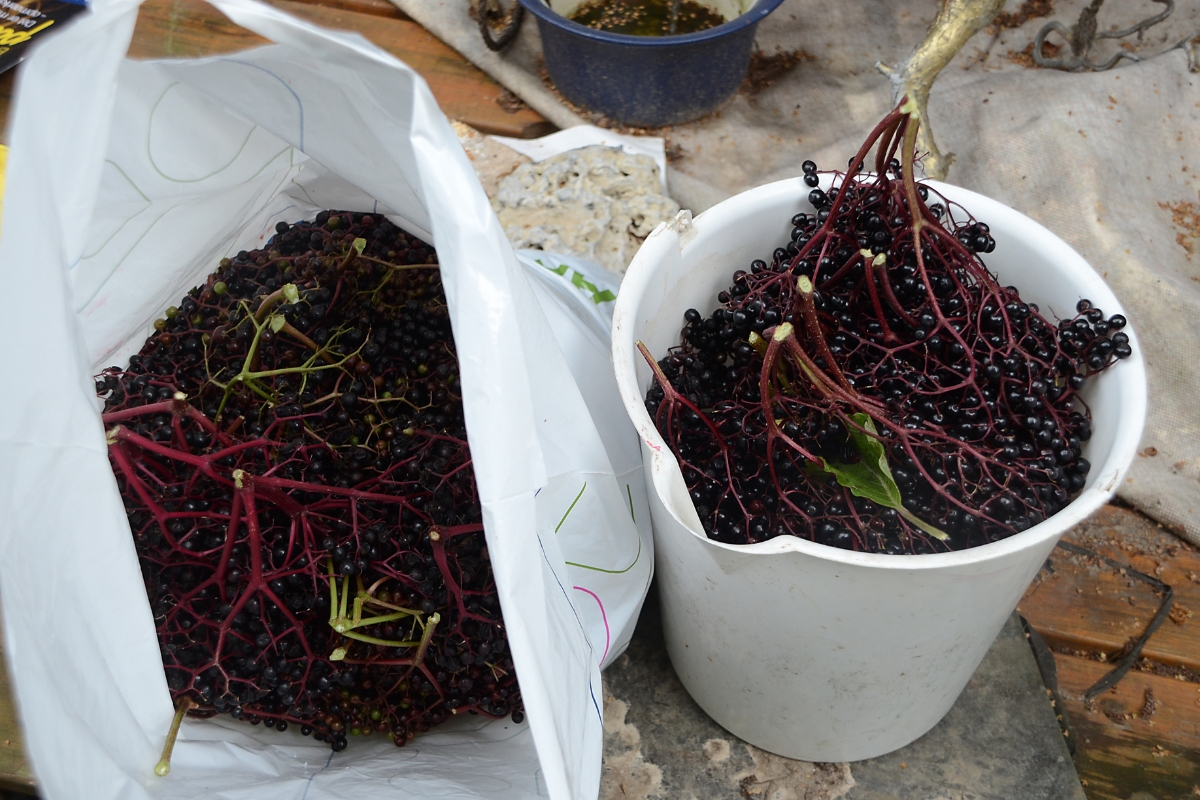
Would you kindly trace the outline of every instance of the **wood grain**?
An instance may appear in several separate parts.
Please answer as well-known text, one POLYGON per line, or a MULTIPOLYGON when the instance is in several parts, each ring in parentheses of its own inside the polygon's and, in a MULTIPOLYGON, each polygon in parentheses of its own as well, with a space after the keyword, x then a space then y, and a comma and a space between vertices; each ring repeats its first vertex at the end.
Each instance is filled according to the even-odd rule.
MULTIPOLYGON (((324 5, 292 0, 270 0, 275 7, 326 28, 356 32, 406 63, 425 79, 444 113, 483 132, 522 138, 544 135, 555 128, 542 117, 528 107, 509 113, 498 102, 506 90, 419 25, 388 9, 384 0, 331 0, 324 5)), ((235 52, 266 44, 266 40, 236 26, 203 0, 148 0, 141 8, 129 55, 137 59, 190 58, 235 52)))
POLYGON ((308 4, 313 6, 354 11, 366 14, 403 20, 410 20, 411 18, 388 0, 317 0, 308 4))
POLYGON ((1067 541, 1127 566, 1116 568, 1091 555, 1079 555, 1057 548, 1017 608, 1055 652, 1063 710, 1077 733, 1075 763, 1089 800, 1169 799, 1200 796, 1200 682, 1194 682, 1200 670, 1200 553, 1136 511, 1109 506, 1064 536, 1067 541), (1173 587, 1176 613, 1151 636, 1142 652, 1144 671, 1130 671, 1112 689, 1085 703, 1082 694, 1112 668, 1112 661, 1130 640, 1140 635, 1162 602, 1151 586, 1129 574, 1130 566, 1173 587))
POLYGON ((1200 782, 1200 685, 1158 675, 1133 671, 1114 687, 1086 705, 1081 694, 1107 671, 1110 665, 1062 654, 1056 656, 1060 691, 1067 716, 1079 736, 1075 763, 1089 800, 1125 800, 1139 791, 1149 791, 1149 796, 1162 800, 1190 797, 1200 782))
MULTIPOLYGON (((1049 644, 1113 655, 1144 630, 1162 602, 1151 587, 1095 559, 1055 549, 1048 564, 1025 595, 1017 609, 1049 644)), ((1175 616, 1154 633, 1143 652, 1144 657, 1165 665, 1186 667, 1200 673, 1200 555, 1148 519, 1130 510, 1109 507, 1069 535, 1068 540, 1162 580, 1175 590, 1175 616)))

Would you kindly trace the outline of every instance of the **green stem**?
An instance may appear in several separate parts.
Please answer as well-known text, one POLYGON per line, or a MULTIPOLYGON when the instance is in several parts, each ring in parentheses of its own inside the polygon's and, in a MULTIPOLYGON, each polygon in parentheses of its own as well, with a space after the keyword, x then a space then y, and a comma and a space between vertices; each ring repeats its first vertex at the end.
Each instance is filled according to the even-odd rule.
POLYGON ((440 613, 435 612, 425 622, 421 639, 419 643, 417 652, 414 657, 413 662, 414 668, 421 663, 427 650, 435 629, 441 618, 440 613))
POLYGON ((940 541, 946 541, 950 538, 946 533, 916 516, 901 505, 894 508, 903 518, 940 541))
POLYGON ((354 615, 351 619, 337 618, 332 624, 335 631, 344 634, 351 630, 361 627, 393 621, 405 617, 414 616, 415 612, 405 610, 381 616, 362 618, 361 614, 362 602, 361 598, 356 598, 354 615))
POLYGON ((408 265, 398 265, 379 259, 362 255, 357 256, 357 257, 372 263, 387 267, 391 270, 396 271, 413 269, 432 268, 437 268, 441 265, 432 263, 408 265))
POLYGON ((184 697, 180 702, 174 715, 160 759, 154 770, 156 775, 163 777, 170 773, 170 761, 175 743, 183 718, 190 709, 197 704, 189 697, 184 697))
POLYGON ((419 645, 420 641, 407 641, 387 640, 370 636, 352 631, 346 631, 342 635, 348 638, 371 644, 393 647, 410 647, 419 645))

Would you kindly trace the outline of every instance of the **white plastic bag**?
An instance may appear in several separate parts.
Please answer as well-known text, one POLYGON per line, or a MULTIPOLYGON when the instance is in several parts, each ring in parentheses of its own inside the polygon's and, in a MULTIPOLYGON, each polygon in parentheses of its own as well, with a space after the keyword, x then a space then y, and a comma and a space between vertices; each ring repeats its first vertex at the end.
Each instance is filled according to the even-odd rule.
POLYGON ((359 37, 324 31, 252 0, 216 0, 215 5, 237 23, 277 44, 231 56, 199 60, 137 63, 124 60, 137 12, 138 0, 99 0, 76 24, 38 48, 21 73, 0 252, 0 336, 0 573, 9 664, 39 789, 47 798, 527 798, 594 798, 598 792, 602 738, 599 668, 626 647, 651 576, 652 552, 638 443, 619 402, 609 357, 606 294, 615 291, 593 267, 539 253, 518 263, 454 134, 418 75, 359 37), (489 549, 529 723, 456 718, 400 749, 381 737, 357 740, 339 754, 293 731, 278 733, 224 719, 185 721, 168 778, 152 774, 173 713, 136 555, 110 465, 90 376, 136 351, 156 317, 211 271, 220 257, 260 244, 278 221, 301 221, 324 207, 378 212, 437 247, 461 369, 465 415, 489 549))

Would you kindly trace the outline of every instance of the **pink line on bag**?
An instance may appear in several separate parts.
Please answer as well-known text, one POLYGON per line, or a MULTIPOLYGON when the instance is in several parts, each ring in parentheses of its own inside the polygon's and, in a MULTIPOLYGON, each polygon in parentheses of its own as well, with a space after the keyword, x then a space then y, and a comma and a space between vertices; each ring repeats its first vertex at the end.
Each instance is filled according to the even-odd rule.
POLYGON ((606 646, 600 662, 602 664, 609 650, 611 639, 611 635, 605 610, 602 602, 598 596, 590 590, 580 586, 575 586, 572 588, 586 593, 592 597, 597 603, 600 609, 606 632, 606 646))

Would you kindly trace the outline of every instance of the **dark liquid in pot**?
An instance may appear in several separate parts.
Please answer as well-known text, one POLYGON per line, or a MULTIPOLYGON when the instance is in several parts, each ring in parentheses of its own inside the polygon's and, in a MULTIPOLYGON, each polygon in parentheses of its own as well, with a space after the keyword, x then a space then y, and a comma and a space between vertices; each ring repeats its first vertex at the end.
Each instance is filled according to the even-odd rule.
POLYGON ((570 17, 574 22, 603 31, 630 35, 647 36, 683 35, 712 28, 725 23, 726 18, 708 7, 692 0, 678 0, 676 9, 676 0, 591 0, 578 8, 570 17))

